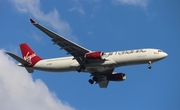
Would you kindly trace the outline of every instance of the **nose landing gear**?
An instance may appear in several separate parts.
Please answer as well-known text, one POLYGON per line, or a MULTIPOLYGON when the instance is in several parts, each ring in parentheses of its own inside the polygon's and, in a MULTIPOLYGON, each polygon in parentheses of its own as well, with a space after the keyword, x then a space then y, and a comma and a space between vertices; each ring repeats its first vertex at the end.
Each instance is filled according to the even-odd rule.
POLYGON ((150 61, 147 63, 149 64, 148 67, 150 70, 152 68, 151 64, 152 66, 152 62, 150 61))

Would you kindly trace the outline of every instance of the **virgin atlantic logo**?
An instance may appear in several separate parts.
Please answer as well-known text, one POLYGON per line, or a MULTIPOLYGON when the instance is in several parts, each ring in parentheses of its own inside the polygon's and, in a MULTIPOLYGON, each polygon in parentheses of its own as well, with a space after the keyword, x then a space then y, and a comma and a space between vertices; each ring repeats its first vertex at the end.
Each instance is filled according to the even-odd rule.
POLYGON ((29 51, 26 55, 25 57, 24 55, 24 60, 28 61, 26 62, 32 63, 31 59, 37 55, 35 54, 29 55, 29 51))

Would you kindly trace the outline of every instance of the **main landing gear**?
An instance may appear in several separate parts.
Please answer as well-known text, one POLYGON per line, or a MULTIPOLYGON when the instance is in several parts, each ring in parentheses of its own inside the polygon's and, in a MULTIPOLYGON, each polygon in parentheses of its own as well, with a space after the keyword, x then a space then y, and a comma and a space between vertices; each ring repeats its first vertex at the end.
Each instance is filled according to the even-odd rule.
POLYGON ((150 70, 152 68, 151 64, 152 66, 152 62, 150 61, 147 63, 149 64, 148 67, 150 70))
POLYGON ((91 84, 94 84, 94 80, 90 79, 87 81, 91 84))
POLYGON ((79 72, 81 72, 81 71, 86 69, 87 68, 83 65, 79 66, 78 66, 76 70, 79 72))
POLYGON ((94 76, 93 77, 93 78, 88 80, 88 81, 90 84, 94 84, 95 81, 97 83, 98 82, 98 78, 94 76))

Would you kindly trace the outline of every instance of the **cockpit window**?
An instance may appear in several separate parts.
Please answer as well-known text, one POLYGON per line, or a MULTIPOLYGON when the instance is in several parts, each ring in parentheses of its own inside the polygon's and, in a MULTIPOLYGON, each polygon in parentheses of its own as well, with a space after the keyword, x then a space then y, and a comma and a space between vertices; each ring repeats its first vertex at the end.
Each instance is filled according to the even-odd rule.
POLYGON ((162 50, 158 50, 158 52, 164 52, 162 50))

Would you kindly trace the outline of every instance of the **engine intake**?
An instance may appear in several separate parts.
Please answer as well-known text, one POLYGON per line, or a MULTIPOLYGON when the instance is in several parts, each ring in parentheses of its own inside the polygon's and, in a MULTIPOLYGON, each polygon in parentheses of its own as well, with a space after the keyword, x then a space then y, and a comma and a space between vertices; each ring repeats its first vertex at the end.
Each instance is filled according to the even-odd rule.
POLYGON ((104 59, 102 57, 104 53, 100 51, 96 52, 92 52, 85 54, 84 58, 85 57, 87 59, 104 59))
POLYGON ((107 76, 107 80, 112 81, 123 81, 127 78, 126 77, 125 73, 114 73, 116 74, 112 74, 107 76))

